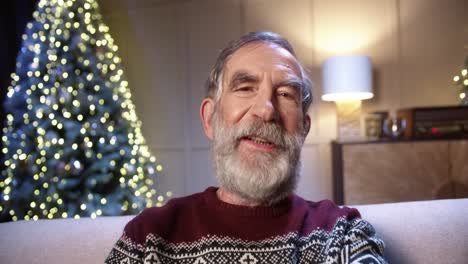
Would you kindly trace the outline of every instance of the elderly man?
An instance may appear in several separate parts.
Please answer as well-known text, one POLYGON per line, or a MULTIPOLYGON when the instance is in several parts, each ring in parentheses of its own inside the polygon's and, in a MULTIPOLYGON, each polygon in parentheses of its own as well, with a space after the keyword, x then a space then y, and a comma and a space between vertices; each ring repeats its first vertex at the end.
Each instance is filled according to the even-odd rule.
POLYGON ((207 82, 207 95, 201 104, 200 113, 205 133, 212 142, 212 157, 219 188, 211 187, 201 193, 170 200, 164 207, 146 209, 126 225, 124 232, 107 258, 106 263, 214 263, 218 264, 231 263, 384 263, 383 255, 383 243, 376 235, 372 226, 360 218, 358 211, 350 208, 340 208, 327 200, 316 202, 307 201, 293 193, 299 179, 301 148, 310 127, 310 118, 307 111, 311 103, 311 82, 288 41, 275 33, 267 32, 253 32, 243 36, 221 52, 207 82))

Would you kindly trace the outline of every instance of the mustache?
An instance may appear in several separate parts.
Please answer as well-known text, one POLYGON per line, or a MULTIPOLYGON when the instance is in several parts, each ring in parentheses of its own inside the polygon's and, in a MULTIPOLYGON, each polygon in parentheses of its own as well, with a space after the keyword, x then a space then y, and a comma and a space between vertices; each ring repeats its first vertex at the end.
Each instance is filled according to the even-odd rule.
POLYGON ((242 123, 233 127, 231 130, 232 133, 231 138, 238 144, 241 139, 253 137, 258 137, 268 141, 274 144, 278 147, 282 148, 286 147, 286 143, 285 136, 286 131, 279 124, 275 123, 271 123, 258 120, 253 121, 248 123, 242 123))

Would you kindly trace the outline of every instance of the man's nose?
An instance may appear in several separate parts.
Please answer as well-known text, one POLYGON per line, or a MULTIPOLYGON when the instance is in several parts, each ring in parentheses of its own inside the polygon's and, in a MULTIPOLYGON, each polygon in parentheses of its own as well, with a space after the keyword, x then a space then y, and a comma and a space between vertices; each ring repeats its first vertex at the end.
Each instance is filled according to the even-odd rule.
POLYGON ((255 117, 260 119, 266 122, 274 121, 278 119, 278 114, 277 110, 273 101, 273 96, 270 94, 266 94, 262 95, 258 95, 256 99, 255 104, 253 108, 253 113, 255 117))

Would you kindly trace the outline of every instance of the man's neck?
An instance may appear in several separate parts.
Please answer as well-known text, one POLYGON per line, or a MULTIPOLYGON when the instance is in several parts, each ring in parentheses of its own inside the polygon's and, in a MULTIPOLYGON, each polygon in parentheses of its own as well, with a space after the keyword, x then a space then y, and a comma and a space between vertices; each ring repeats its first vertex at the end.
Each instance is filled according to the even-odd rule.
POLYGON ((228 191, 222 187, 218 187, 220 188, 217 191, 217 197, 222 201, 229 204, 245 206, 253 207, 262 205, 262 203, 250 201, 240 197, 237 195, 233 193, 228 191))

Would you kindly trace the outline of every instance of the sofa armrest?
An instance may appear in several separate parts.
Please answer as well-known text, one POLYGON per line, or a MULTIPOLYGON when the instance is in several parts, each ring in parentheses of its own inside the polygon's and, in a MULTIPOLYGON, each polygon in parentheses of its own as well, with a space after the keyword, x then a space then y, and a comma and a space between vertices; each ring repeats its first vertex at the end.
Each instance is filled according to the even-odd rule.
POLYGON ((125 225, 133 216, 119 216, 117 217, 103 217, 95 219, 86 218, 78 219, 65 219, 9 222, 0 224, 0 263, 45 263, 52 264, 56 263, 79 264, 85 263, 89 264, 96 263, 102 264, 113 246, 120 236, 125 225))

